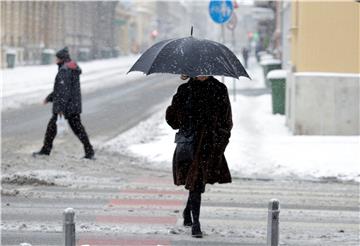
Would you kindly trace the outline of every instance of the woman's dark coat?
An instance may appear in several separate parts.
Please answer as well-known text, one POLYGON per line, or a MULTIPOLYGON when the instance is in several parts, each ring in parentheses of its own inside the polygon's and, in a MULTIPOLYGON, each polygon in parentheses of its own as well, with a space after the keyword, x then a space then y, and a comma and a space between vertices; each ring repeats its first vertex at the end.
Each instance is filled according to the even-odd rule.
POLYGON ((195 130, 195 156, 192 163, 178 163, 175 150, 173 161, 173 169, 174 183, 177 185, 185 185, 186 189, 193 190, 198 181, 204 184, 227 183, 231 183, 231 175, 224 154, 225 149, 229 141, 232 125, 232 118, 231 107, 226 86, 214 78, 210 77, 205 81, 199 81, 191 79, 186 83, 180 85, 176 93, 173 98, 171 105, 167 108, 166 115, 166 122, 174 129, 183 129, 190 128, 190 123, 195 130), (189 104, 187 101, 191 99, 191 111, 187 108, 189 104))
POLYGON ((46 99, 49 102, 53 102, 53 113, 57 114, 61 112, 67 117, 67 116, 75 114, 80 114, 82 110, 81 97, 80 82, 80 78, 81 70, 77 64, 73 61, 70 61, 59 65, 59 70, 56 76, 53 91, 46 99))

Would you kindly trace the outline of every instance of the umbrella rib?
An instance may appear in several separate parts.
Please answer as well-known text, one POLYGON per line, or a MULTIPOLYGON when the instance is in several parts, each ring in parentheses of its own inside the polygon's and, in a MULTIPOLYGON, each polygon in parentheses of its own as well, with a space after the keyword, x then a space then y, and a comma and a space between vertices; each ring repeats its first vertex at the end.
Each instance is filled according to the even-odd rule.
MULTIPOLYGON (((245 69, 244 70, 247 76, 243 75, 239 75, 237 72, 237 71, 233 66, 234 66, 227 56, 226 54, 225 56, 224 48, 226 51, 226 49, 228 50, 236 56, 235 53, 231 52, 231 51, 228 47, 224 46, 219 46, 222 54, 223 54, 229 65, 230 64, 232 66, 231 68, 233 74, 237 76, 236 77, 238 80, 240 76, 242 76, 250 78, 250 77, 245 69)), ((217 44, 214 42, 217 46, 219 44, 217 44)))
POLYGON ((149 69, 146 74, 149 75, 151 70, 152 70, 155 60, 159 57, 158 56, 163 49, 173 41, 177 39, 171 39, 169 40, 162 45, 162 46, 154 57, 154 58, 149 69))
POLYGON ((218 44, 214 42, 219 48, 219 49, 223 55, 224 58, 226 59, 227 63, 231 65, 232 66, 231 69, 227 68, 228 72, 233 75, 236 75, 237 77, 238 80, 238 78, 237 73, 234 73, 234 70, 232 62, 231 62, 225 53, 223 49, 224 49, 224 47, 219 45, 218 44), (233 71, 230 71, 231 70, 233 71))

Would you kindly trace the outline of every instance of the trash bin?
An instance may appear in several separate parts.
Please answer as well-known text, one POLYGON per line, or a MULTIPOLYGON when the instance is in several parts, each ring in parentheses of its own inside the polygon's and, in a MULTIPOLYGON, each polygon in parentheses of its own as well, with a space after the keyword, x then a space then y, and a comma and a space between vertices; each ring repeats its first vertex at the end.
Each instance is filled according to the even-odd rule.
POLYGON ((112 57, 116 58, 117 57, 120 55, 120 50, 116 48, 112 50, 112 57))
POLYGON ((285 113, 286 82, 287 72, 286 70, 273 70, 268 73, 267 78, 270 82, 271 86, 272 102, 272 113, 275 114, 279 114, 284 115, 285 113))
POLYGON ((16 57, 16 50, 10 49, 8 50, 6 50, 6 56, 7 68, 13 68, 15 67, 16 57))
POLYGON ((44 49, 41 54, 41 64, 44 65, 48 65, 53 63, 54 55, 55 55, 55 51, 52 49, 44 49))
POLYGON ((90 58, 90 50, 87 48, 80 48, 79 51, 78 56, 78 60, 81 61, 88 61, 90 58))
POLYGON ((278 70, 281 69, 281 61, 276 59, 267 59, 265 60, 264 60, 260 63, 263 68, 265 83, 267 88, 271 88, 271 84, 270 80, 267 79, 267 75, 270 71, 274 70, 278 70))
POLYGON ((101 57, 107 59, 111 58, 111 56, 112 52, 110 48, 103 48, 101 51, 101 57))

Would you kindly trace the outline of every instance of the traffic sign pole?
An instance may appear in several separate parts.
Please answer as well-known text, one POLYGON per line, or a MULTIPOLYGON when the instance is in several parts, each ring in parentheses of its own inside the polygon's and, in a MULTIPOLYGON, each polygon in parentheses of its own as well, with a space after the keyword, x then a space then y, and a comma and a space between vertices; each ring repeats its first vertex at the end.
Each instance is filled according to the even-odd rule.
MULTIPOLYGON (((221 43, 225 44, 225 31, 224 24, 221 24, 221 40, 222 38, 221 43)), ((224 77, 223 75, 221 79, 222 83, 224 83, 224 77)))
MULTIPOLYGON (((224 25, 230 18, 232 14, 233 10, 233 4, 231 0, 211 0, 209 4, 209 13, 213 21, 221 25, 221 43, 225 44, 225 32, 224 25)), ((222 76, 222 81, 224 84, 224 76, 222 76)))
MULTIPOLYGON (((236 100, 236 81, 234 77, 233 79, 233 98, 235 102, 236 100)), ((232 42, 233 50, 235 53, 235 33, 233 28, 232 30, 232 42)))

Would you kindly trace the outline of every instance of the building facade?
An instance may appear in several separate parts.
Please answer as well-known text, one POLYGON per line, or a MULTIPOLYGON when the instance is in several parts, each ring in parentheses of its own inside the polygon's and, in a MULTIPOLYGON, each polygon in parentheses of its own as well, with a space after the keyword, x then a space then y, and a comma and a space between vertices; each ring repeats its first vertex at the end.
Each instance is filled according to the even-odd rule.
POLYGON ((291 26, 283 24, 283 50, 289 47, 291 51, 285 50, 286 55, 290 53, 290 57, 283 57, 283 63, 287 64, 288 73, 286 93, 286 110, 287 124, 294 134, 305 135, 360 135, 359 127, 360 63, 360 32, 360 4, 354 1, 346 1, 334 2, 330 1, 321 2, 303 1, 291 1, 291 14, 285 12, 284 20, 291 18, 291 26))
POLYGON ((39 64, 43 62, 42 58, 42 54, 50 51, 54 51, 66 46, 68 46, 74 58, 78 58, 82 60, 111 57, 117 54, 116 30, 117 26, 114 20, 116 16, 116 7, 119 2, 95 1, 9 1, 1 1, 0 5, 1 21, 1 67, 7 67, 7 54, 15 54, 17 65, 39 64))

